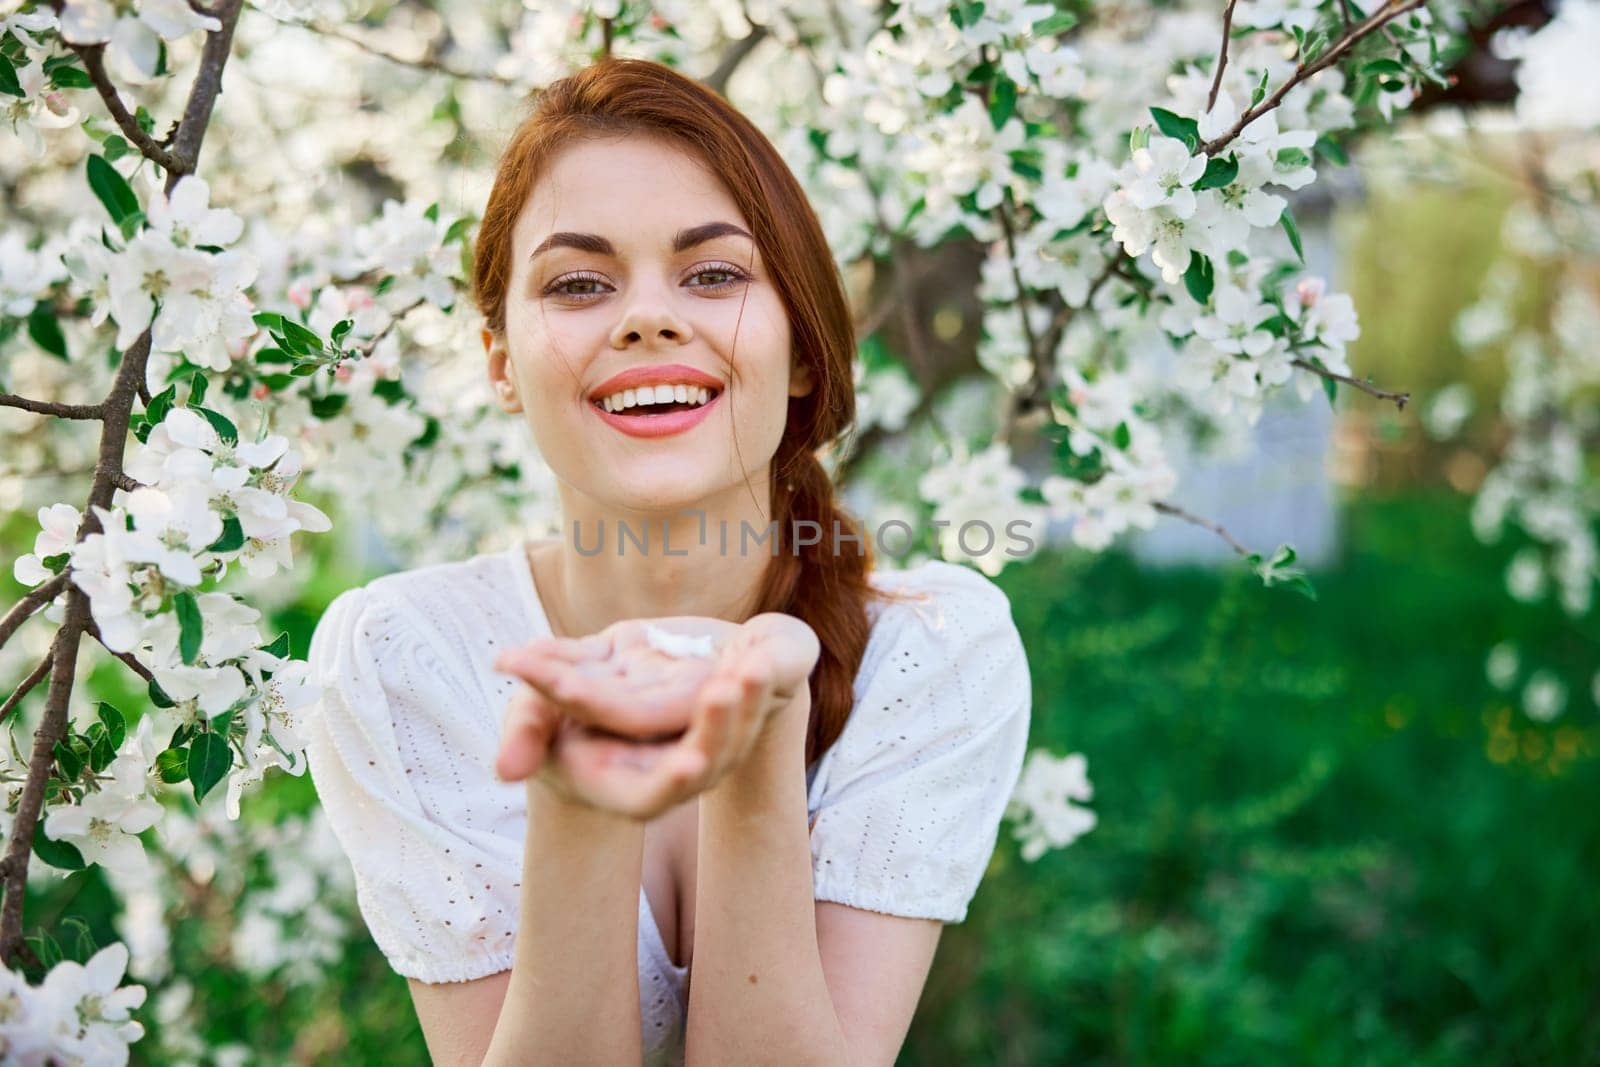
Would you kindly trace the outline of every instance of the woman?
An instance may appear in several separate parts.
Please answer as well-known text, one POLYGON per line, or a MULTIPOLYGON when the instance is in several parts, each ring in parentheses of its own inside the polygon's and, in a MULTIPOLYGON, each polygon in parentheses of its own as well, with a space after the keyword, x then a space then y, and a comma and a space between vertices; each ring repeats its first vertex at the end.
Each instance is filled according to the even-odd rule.
POLYGON ((657 63, 609 58, 545 89, 505 150, 483 219, 473 271, 490 379, 502 409, 524 417, 559 486, 565 536, 386 576, 337 597, 316 629, 310 655, 327 693, 309 745, 310 767, 329 818, 356 871, 360 907, 378 945, 410 986, 431 1054, 439 1064, 676 1062, 891 1064, 904 1039, 944 922, 961 922, 990 855, 1025 750, 1030 701, 1029 672, 1005 596, 977 571, 941 561, 882 571, 815 456, 853 421, 851 318, 835 265, 803 191, 767 138, 715 93, 657 63))

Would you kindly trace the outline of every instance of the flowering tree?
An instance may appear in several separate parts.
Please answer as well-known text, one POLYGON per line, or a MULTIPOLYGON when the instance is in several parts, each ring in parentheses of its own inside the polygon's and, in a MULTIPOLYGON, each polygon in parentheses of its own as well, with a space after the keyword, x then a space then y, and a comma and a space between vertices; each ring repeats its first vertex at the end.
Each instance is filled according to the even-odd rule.
MULTIPOLYGON (((0 669, 20 679, 0 715, 19 718, 43 685, 30 745, 5 766, 0 1050, 18 1062, 123 1060, 145 987, 121 984, 131 949, 146 952, 161 909, 80 966, 49 937, 25 937, 24 891, 31 869, 102 866, 120 892, 173 893, 208 862, 193 836, 221 803, 234 821, 246 794, 271 768, 304 772, 300 722, 320 696, 283 636, 262 633, 262 612, 294 596, 293 534, 331 530, 329 515, 295 494, 337 496, 336 514, 363 512, 414 562, 460 555, 511 526, 549 524, 558 512, 548 472, 527 457, 521 427, 493 417, 463 297, 474 223, 509 116, 526 93, 608 51, 671 62, 725 93, 770 133, 809 190, 859 308, 861 432, 827 459, 878 515, 921 518, 918 554, 971 559, 995 575, 1010 559, 997 543, 975 552, 964 524, 998 515, 1070 521, 1073 541, 1094 550, 1164 514, 1214 528, 1269 582, 1303 583, 1288 545, 1260 553, 1182 505, 1168 450, 1255 422, 1267 397, 1288 387, 1315 403, 1351 390, 1403 405, 1406 396, 1353 376, 1344 355, 1358 328, 1352 301, 1306 272, 1288 197, 1444 77, 1469 28, 1466 8, 1420 0, 1232 0, 1202 7, 911 0, 902 4, 580 3, 347 7, 343 0, 0 1, 0 86, 13 138, 0 161, 7 206, 0 260, 0 470, 8 509, 37 508, 39 533, 13 574, 29 590, 0 620, 0 669), (912 257, 977 244, 983 333, 968 367, 935 358, 912 257), (74 702, 81 654, 95 648, 126 666, 143 686, 140 707, 74 702), (1051 473, 1031 478, 1023 460, 1044 454, 1051 473)), ((1083 758, 1034 753, 1012 805, 1026 859, 1065 845, 1094 824, 1083 758)), ((315 899, 316 887, 277 879, 271 916, 315 899)), ((286 832, 326 841, 312 822, 286 832)))

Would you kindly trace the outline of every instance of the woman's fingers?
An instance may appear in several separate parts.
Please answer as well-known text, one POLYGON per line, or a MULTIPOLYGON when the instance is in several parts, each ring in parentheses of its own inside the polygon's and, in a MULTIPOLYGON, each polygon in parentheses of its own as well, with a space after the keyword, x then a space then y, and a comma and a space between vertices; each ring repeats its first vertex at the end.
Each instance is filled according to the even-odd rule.
POLYGON ((536 691, 523 686, 509 698, 500 746, 496 761, 496 774, 503 781, 512 782, 521 780, 536 772, 546 756, 558 719, 536 691))
POLYGON ((671 684, 670 679, 658 677, 642 685, 623 675, 624 664, 603 664, 597 661, 571 662, 530 654, 504 658, 506 671, 536 689, 560 711, 581 722, 612 733, 646 738, 679 734, 687 725, 687 710, 683 705, 693 686, 671 684))

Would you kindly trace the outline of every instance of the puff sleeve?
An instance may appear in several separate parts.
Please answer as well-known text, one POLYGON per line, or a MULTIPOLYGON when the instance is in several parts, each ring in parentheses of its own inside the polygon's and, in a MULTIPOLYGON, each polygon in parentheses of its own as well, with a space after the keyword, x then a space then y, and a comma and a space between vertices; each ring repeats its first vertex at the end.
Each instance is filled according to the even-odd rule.
POLYGON ((922 604, 886 604, 875 624, 857 681, 856 702, 846 726, 819 766, 812 785, 814 820, 811 837, 815 898, 888 914, 962 922, 996 844, 1001 817, 1022 769, 1031 712, 1031 680, 1023 646, 1004 592, 977 571, 941 561, 931 561, 903 574, 900 589, 931 594, 922 604))
POLYGON ((307 763, 328 820, 354 870, 358 907, 375 941, 397 974, 429 982, 465 981, 511 968, 520 872, 521 842, 490 827, 467 825, 456 818, 443 785, 458 783, 466 804, 504 806, 497 790, 511 788, 475 766, 480 740, 462 739, 462 721, 473 699, 463 666, 438 655, 424 628, 410 618, 404 596, 388 595, 369 586, 340 593, 317 623, 309 655, 313 676, 324 689, 321 704, 308 719, 307 763))

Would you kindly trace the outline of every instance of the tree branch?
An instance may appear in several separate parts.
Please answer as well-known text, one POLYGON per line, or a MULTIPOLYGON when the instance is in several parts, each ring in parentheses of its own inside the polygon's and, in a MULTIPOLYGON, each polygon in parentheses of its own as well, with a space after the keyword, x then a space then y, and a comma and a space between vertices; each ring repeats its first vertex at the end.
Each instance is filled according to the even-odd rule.
MULTIPOLYGON (((183 174, 192 173, 198 165, 199 152, 208 126, 216 97, 221 91, 222 71, 228 57, 235 28, 244 0, 219 0, 217 14, 221 26, 219 30, 207 34, 200 61, 200 65, 182 116, 176 140, 175 152, 183 167, 181 172, 168 171, 166 191, 169 195, 183 174)), ((142 376, 136 381, 142 386, 142 376)))
POLYGON ((1157 511, 1211 531, 1219 536, 1241 557, 1249 557, 1253 553, 1222 526, 1214 521, 1206 519, 1173 504, 1163 501, 1155 501, 1152 506, 1157 511))
POLYGON ((1380 399, 1393 401, 1399 410, 1403 410, 1410 398, 1409 392, 1396 392, 1385 390, 1353 377, 1337 373, 1302 358, 1297 357, 1291 361, 1292 365, 1308 371, 1326 379, 1346 384, 1380 399))
POLYGON ((340 40, 374 57, 399 65, 460 79, 482 81, 510 87, 517 83, 492 72, 466 70, 458 68, 426 55, 415 59, 409 59, 389 51, 336 25, 320 21, 300 24, 317 33, 340 40))
POLYGON ((125 137, 147 158, 169 173, 183 169, 183 162, 179 157, 157 142, 140 126, 134 115, 130 113, 104 67, 103 59, 105 44, 90 45, 70 45, 82 60, 87 73, 110 113, 125 137))
POLYGON ((121 661, 148 683, 155 680, 151 671, 136 659, 131 653, 121 652, 111 649, 107 646, 98 626, 91 618, 86 628, 86 632, 91 636, 116 658, 121 661))
POLYGON ((30 617, 42 607, 54 599, 68 583, 68 573, 64 571, 27 592, 0 620, 0 647, 3 647, 15 631, 30 617))
MULTIPOLYGON (((4 886, 0 917, 0 962, 12 967, 32 956, 23 934, 23 906, 32 842, 45 801, 45 787, 54 764, 53 747, 66 734, 79 645, 84 634, 96 632, 87 595, 77 585, 66 582, 66 572, 32 590, 0 623, 0 645, 42 603, 65 585, 67 593, 66 616, 51 645, 49 686, 42 718, 35 736, 27 774, 0 864, 4 886)), ((96 509, 108 507, 124 473, 122 468, 135 396, 141 395, 152 345, 152 331, 148 326, 123 355, 110 391, 100 405, 101 435, 93 480, 77 535, 79 541, 102 528, 96 509)), ((178 127, 165 186, 168 195, 185 174, 193 172, 211 118, 243 0, 218 0, 216 15, 222 26, 206 36, 197 72, 178 127)))
POLYGON ((1247 109, 1231 127, 1220 136, 1200 146, 1200 152, 1208 156, 1214 155, 1261 115, 1278 107, 1287 93, 1297 85, 1334 63, 1359 40, 1396 18, 1425 4, 1427 0, 1388 0, 1380 9, 1345 33, 1314 61, 1300 64, 1289 78, 1258 104, 1247 109))
MULTIPOLYGON (((75 584, 65 584, 65 572, 29 593, 32 598, 59 581, 67 586, 67 602, 64 620, 52 643, 50 679, 43 716, 35 736, 27 774, 6 846, 3 905, 0 909, 0 961, 13 968, 26 950, 23 928, 24 891, 33 837, 43 808, 45 786, 54 763, 53 745, 66 734, 80 639, 93 624, 87 595, 75 584)), ((151 348, 151 330, 147 327, 124 355, 113 384, 103 404, 105 411, 94 478, 78 533, 78 540, 102 529, 95 508, 109 507, 125 450, 136 383, 143 379, 151 348)))
POLYGON ((1231 26, 1236 0, 1227 0, 1224 12, 1220 47, 1212 84, 1208 96, 1207 111, 1214 107, 1225 68, 1228 60, 1231 26))
POLYGON ((102 406, 98 404, 78 405, 36 400, 8 393, 0 393, 0 407, 10 407, 41 414, 46 414, 69 419, 91 420, 103 418, 102 406))
POLYGON ((47 653, 35 668, 19 685, 0 707, 0 722, 4 722, 7 716, 19 705, 22 700, 51 670, 52 658, 47 653))
POLYGON ((731 46, 724 55, 713 72, 706 78, 704 84, 721 95, 725 95, 726 86, 732 75, 762 40, 766 37, 768 32, 765 26, 754 25, 751 33, 731 46))

